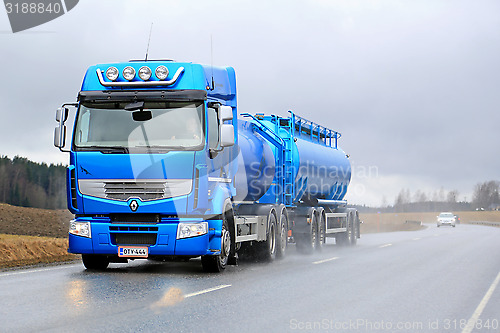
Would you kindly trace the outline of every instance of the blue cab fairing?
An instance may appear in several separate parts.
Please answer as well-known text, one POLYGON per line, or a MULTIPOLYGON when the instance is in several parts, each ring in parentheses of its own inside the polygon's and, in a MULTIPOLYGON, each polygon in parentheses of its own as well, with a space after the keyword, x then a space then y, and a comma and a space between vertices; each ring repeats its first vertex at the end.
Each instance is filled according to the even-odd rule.
MULTIPOLYGON (((69 234, 69 249, 70 253, 117 255, 119 245, 148 246, 150 256, 175 255, 197 256, 220 254, 222 220, 220 220, 225 198, 235 190, 226 184, 219 185, 209 184, 208 177, 221 171, 213 169, 221 162, 208 159, 207 139, 204 146, 192 151, 173 151, 154 153, 137 153, 94 151, 82 151, 72 149, 68 171, 68 207, 75 215, 75 221, 82 222, 88 221, 91 225, 91 238, 69 234), (165 185, 166 191, 164 197, 146 198, 131 193, 116 197, 110 196, 108 187, 115 188, 121 185, 137 187, 137 183, 153 183, 156 187, 160 181, 166 181, 165 185), (194 223, 208 221, 208 234, 177 240, 178 223, 194 223), (158 221, 151 224, 140 220, 143 215, 158 215, 158 221), (134 216, 131 221, 119 221, 123 215, 134 216), (176 188, 176 193, 167 194, 169 186, 176 188), (132 211, 131 204, 134 200, 137 204, 136 210, 132 211)), ((152 68, 161 65, 167 66, 170 73, 174 73, 183 67, 183 73, 176 82, 168 87, 168 91, 207 91, 208 99, 232 106, 236 115, 236 95, 234 69, 230 68, 215 68, 189 63, 162 62, 148 61, 97 65, 89 68, 82 84, 82 94, 96 92, 113 94, 114 98, 119 100, 122 93, 142 91, 141 97, 147 100, 149 92, 164 91, 167 87, 149 88, 135 87, 131 89, 102 86, 95 70, 105 71, 109 66, 115 66, 121 72, 125 66, 131 66, 137 71, 142 66, 146 65, 152 68)), ((205 134, 208 130, 208 124, 204 121, 205 134)), ((125 82, 124 78, 118 77, 117 82, 125 82)), ((150 81, 159 81, 153 76, 150 81)), ((137 76, 133 81, 141 82, 137 76)), ((227 169, 229 177, 232 170, 227 169)))

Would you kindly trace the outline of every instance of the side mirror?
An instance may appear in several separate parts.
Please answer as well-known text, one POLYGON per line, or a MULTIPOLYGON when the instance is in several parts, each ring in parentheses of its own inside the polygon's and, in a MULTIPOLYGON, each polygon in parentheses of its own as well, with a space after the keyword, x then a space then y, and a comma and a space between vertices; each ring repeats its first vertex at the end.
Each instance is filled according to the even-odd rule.
POLYGON ((61 125, 61 126, 56 127, 54 133, 54 146, 61 149, 65 146, 66 132, 66 127, 65 125, 61 125))
POLYGON ((59 124, 59 126, 55 128, 54 135, 54 146, 60 149, 61 149, 65 146, 66 128, 65 123, 68 117, 69 109, 65 107, 61 107, 56 110, 56 120, 59 124))
POLYGON ((232 107, 230 106, 219 106, 219 118, 221 123, 227 120, 232 120, 233 118, 233 114, 232 107))
POLYGON ((234 144, 234 129, 233 125, 229 124, 222 124, 220 128, 220 143, 221 147, 226 147, 233 146, 234 144))
POLYGON ((69 109, 65 107, 61 107, 63 108, 58 108, 56 111, 56 121, 60 123, 65 123, 68 117, 69 111, 69 109))
POLYGON ((74 108, 78 108, 78 104, 74 103, 65 103, 62 107, 57 109, 55 118, 59 125, 55 128, 54 135, 54 146, 58 148, 62 151, 65 146, 66 140, 66 127, 65 123, 68 119, 69 113, 69 109, 65 106, 70 106, 74 108))

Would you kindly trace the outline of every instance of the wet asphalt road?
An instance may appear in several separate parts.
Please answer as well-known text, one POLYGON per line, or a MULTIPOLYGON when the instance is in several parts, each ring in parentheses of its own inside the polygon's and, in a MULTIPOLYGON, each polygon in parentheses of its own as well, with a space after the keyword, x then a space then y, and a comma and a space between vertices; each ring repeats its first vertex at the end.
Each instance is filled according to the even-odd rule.
POLYGON ((186 263, 161 263, 139 261, 126 265, 113 263, 105 273, 87 272, 80 263, 23 270, 0 272, 0 332, 7 332, 218 332, 300 332, 323 331, 368 332, 471 332, 500 332, 500 251, 500 228, 466 225, 449 228, 430 225, 425 230, 413 232, 399 232, 363 235, 356 247, 344 248, 328 243, 321 253, 300 256, 291 245, 287 257, 269 264, 242 262, 237 266, 229 266, 223 274, 204 274, 198 259, 186 263), (471 318, 476 319, 474 327, 467 325, 471 318))

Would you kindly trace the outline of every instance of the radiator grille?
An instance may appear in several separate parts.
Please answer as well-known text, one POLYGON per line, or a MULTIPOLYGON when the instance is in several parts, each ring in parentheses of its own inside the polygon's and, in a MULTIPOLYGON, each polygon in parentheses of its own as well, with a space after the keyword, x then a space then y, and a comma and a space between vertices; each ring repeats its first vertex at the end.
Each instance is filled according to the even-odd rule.
POLYGON ((157 234, 153 233, 115 233, 114 236, 116 245, 156 245, 157 234))
POLYGON ((106 182, 104 186, 105 194, 107 198, 118 200, 127 200, 130 198, 139 198, 143 201, 154 200, 159 199, 164 197, 165 193, 166 183, 164 182, 153 182, 149 181, 147 182, 106 182))
POLYGON ((78 182, 79 189, 82 194, 95 197, 122 201, 126 201, 133 198, 143 201, 149 201, 176 197, 189 194, 192 189, 192 179, 144 179, 140 180, 122 179, 79 179, 78 182))

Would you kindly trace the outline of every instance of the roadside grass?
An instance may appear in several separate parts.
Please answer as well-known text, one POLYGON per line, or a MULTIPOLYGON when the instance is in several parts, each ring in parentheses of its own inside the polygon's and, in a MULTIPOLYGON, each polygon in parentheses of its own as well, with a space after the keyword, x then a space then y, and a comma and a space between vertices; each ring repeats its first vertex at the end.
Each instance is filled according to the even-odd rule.
POLYGON ((68 239, 58 238, 44 237, 17 235, 0 234, 0 268, 5 268, 55 262, 68 261, 78 259, 77 255, 67 253, 68 243, 68 239))

